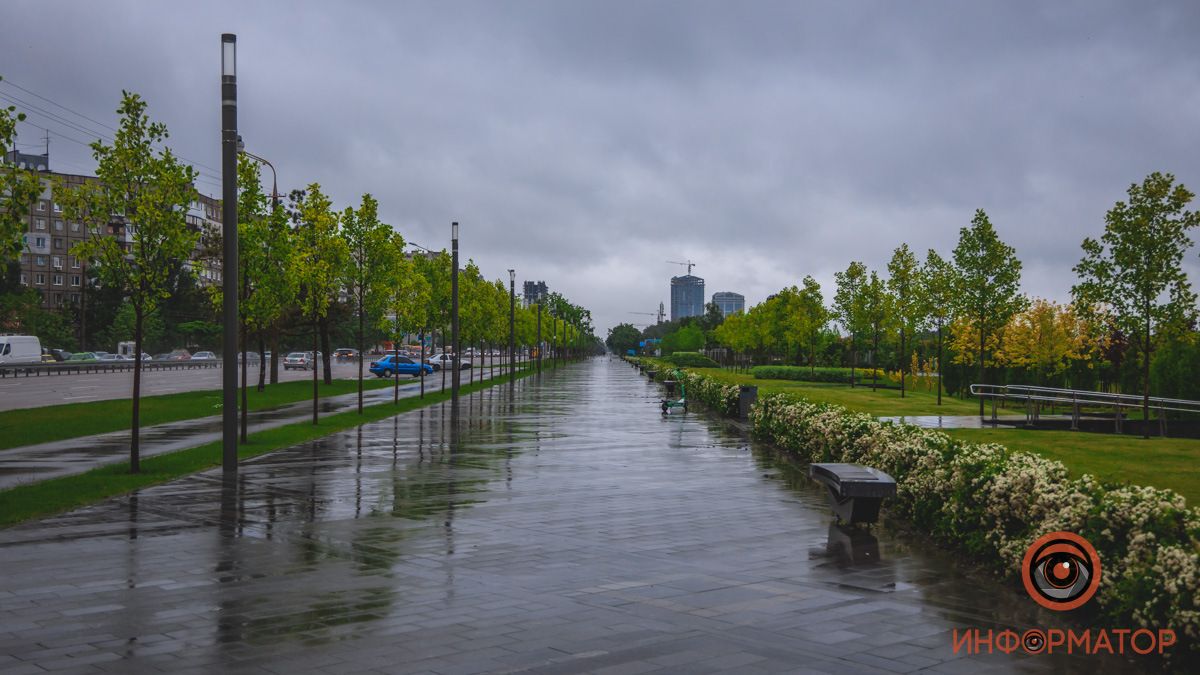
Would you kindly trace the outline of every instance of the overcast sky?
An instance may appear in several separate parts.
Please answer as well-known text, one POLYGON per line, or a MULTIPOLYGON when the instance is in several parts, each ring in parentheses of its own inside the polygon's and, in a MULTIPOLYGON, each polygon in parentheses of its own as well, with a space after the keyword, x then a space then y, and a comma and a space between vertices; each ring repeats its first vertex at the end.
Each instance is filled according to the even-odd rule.
MULTIPOLYGON (((665 261, 693 259, 710 295, 715 291, 743 292, 749 305, 811 273, 832 299, 834 273, 853 259, 881 269, 900 242, 948 254, 976 208, 983 208, 1024 264, 1023 287, 1031 295, 1067 300, 1083 237, 1100 235, 1105 211, 1149 171, 1169 171, 1196 190, 1200 182, 1200 2, 1012 2, 477 2, 24 2, 0 3, 0 102, 29 102, 94 132, 106 130, 8 85, 8 81, 111 127, 122 88, 141 93, 172 134, 170 145, 204 172, 200 190, 219 197, 220 134, 219 35, 238 34, 239 127, 248 149, 275 163, 283 190, 319 181, 342 209, 369 191, 380 200, 383 217, 412 241, 431 248, 447 247, 451 220, 461 221, 461 249, 491 278, 536 279, 592 310, 600 336, 618 322, 646 323, 661 301, 669 307, 669 278, 684 270, 665 261)), ((93 173, 84 131, 21 105, 35 125, 50 128, 52 170, 93 173)), ((22 150, 41 148, 43 129, 21 125, 22 150)), ((1197 256, 1187 258, 1195 282, 1197 256)))

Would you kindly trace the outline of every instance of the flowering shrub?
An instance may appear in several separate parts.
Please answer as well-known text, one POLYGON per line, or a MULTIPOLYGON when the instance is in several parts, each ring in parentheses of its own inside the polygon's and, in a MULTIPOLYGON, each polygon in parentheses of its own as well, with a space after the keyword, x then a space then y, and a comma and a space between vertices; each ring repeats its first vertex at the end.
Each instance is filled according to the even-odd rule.
POLYGON ((1029 453, 1011 451, 1000 445, 963 442, 938 431, 880 422, 865 414, 849 412, 839 407, 778 394, 761 396, 749 415, 755 435, 794 453, 805 462, 838 461, 874 466, 897 479, 898 496, 886 504, 891 512, 909 520, 938 539, 986 561, 994 561, 995 570, 1007 575, 1017 575, 1026 549, 1039 535, 1062 529, 1078 533, 1094 545, 1102 563, 1101 585, 1095 599, 1103 615, 1114 624, 1173 629, 1194 649, 1200 649, 1200 606, 1195 595, 1200 586, 1200 512, 1187 508, 1184 498, 1172 491, 1138 486, 1103 485, 1089 475, 1071 480, 1064 464, 1029 453))

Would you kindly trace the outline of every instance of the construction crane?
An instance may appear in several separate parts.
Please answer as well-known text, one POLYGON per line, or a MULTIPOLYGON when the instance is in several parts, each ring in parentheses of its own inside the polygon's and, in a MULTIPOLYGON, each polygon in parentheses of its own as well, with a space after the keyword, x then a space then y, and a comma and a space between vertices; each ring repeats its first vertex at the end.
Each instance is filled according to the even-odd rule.
POLYGON ((667 263, 674 264, 682 265, 687 267, 687 273, 690 277, 692 269, 697 264, 689 260, 685 262, 673 261, 666 261, 667 263))
POLYGON ((664 320, 664 305, 660 302, 659 308, 657 312, 652 313, 638 312, 628 312, 632 314, 657 317, 656 318, 657 323, 661 324, 664 320))

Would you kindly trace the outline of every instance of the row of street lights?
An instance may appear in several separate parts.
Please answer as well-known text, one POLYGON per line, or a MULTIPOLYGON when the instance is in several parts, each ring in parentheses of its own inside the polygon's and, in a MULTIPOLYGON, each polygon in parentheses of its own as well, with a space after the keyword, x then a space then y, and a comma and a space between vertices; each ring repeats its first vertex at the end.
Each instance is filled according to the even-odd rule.
MULTIPOLYGON (((269 161, 246 151, 237 130, 236 35, 226 33, 221 35, 222 165, 223 307, 223 369, 222 418, 223 430, 222 467, 226 474, 236 473, 238 466, 238 368, 238 294, 239 260, 237 229, 237 155, 241 153, 269 167, 273 176, 272 211, 279 206, 276 169, 269 161)), ((458 251, 459 225, 456 220, 451 226, 452 254, 452 384, 451 399, 453 407, 457 408, 460 386, 459 298, 458 289, 459 256, 458 251)), ((515 365, 515 270, 509 269, 510 280, 509 365, 511 374, 515 365)), ((245 442, 247 424, 246 359, 242 358, 241 437, 245 442)), ((541 371, 541 302, 538 302, 538 371, 541 371)), ((242 279, 244 293, 249 279, 242 279)), ((245 350, 245 336, 243 331, 242 344, 245 350)), ((422 334, 422 353, 425 347, 422 334)))

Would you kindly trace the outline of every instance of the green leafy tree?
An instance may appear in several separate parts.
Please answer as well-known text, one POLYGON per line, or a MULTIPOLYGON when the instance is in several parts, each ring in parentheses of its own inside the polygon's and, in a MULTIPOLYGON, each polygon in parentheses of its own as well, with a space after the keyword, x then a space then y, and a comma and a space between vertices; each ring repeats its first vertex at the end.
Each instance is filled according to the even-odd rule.
MULTIPOLYGON (((305 191, 297 207, 298 224, 295 234, 295 243, 289 265, 291 279, 300 303, 302 314, 312 325, 314 360, 318 351, 319 323, 326 315, 335 295, 339 290, 349 254, 345 240, 338 235, 339 217, 332 209, 332 203, 321 191, 320 184, 312 183, 305 191)), ((318 372, 314 361, 313 376, 313 424, 318 424, 318 372)))
POLYGON ((878 276, 876 272, 872 271, 867 282, 863 285, 862 300, 863 321, 872 338, 872 354, 871 358, 872 374, 872 390, 876 390, 878 377, 878 356, 880 341, 890 329, 894 320, 892 299, 887 290, 886 285, 878 276))
POLYGON ((944 259, 933 249, 929 249, 924 263, 921 269, 921 282, 918 287, 920 291, 920 301, 929 320, 934 326, 936 330, 937 396, 937 404, 941 405, 942 394, 943 350, 944 329, 952 320, 957 275, 953 265, 944 259))
MULTIPOLYGON (((960 228, 960 239, 953 253, 956 276, 954 299, 955 314, 972 323, 978 333, 978 381, 985 384, 985 350, 988 338, 992 337, 1008 323, 1012 316, 1026 308, 1028 301, 1020 292, 1020 279, 1021 265, 1013 248, 1000 240, 985 212, 979 208, 972 220, 971 227, 960 228)), ((984 415, 984 399, 979 397, 979 415, 984 415)))
MULTIPOLYGON (((4 266, 19 255, 25 246, 24 241, 27 219, 33 203, 41 195, 42 187, 37 173, 0 160, 0 266, 4 266)), ((15 146, 16 124, 25 119, 24 113, 17 113, 14 106, 0 107, 0 151, 15 146)), ((1 324, 4 317, 0 317, 1 324)))
POLYGON ((641 340, 641 334, 639 330, 631 324, 627 323, 622 323, 610 329, 607 337, 605 343, 610 350, 614 353, 622 355, 626 354, 628 350, 637 350, 638 344, 641 340))
MULTIPOLYGON (((380 326, 392 336, 395 357, 399 356, 399 346, 407 333, 423 331, 428 324, 430 287, 426 278, 418 272, 414 263, 406 258, 404 252, 405 241, 398 233, 392 232, 388 242, 393 263, 386 267, 388 284, 387 309, 380 326)), ((394 383, 394 403, 399 401, 399 374, 397 370, 394 383)), ((423 398, 424 386, 424 374, 422 369, 419 374, 422 379, 421 391, 423 398)))
POLYGON ((824 300, 819 283, 811 276, 806 276, 803 281, 803 287, 799 291, 797 299, 797 309, 793 319, 795 327, 795 331, 802 341, 809 349, 810 369, 815 372, 817 346, 830 320, 830 314, 824 305, 824 300))
MULTIPOLYGON (((194 186, 196 170, 179 162, 170 149, 162 146, 169 134, 164 124, 149 121, 145 102, 136 94, 124 91, 118 111, 119 126, 111 146, 98 141, 91 144, 98 180, 72 188, 59 183, 54 186, 54 199, 62 205, 65 218, 83 222, 93 235, 73 248, 71 254, 97 263, 98 278, 103 285, 122 290, 135 315, 134 338, 136 354, 142 354, 144 321, 169 294, 167 282, 170 271, 193 252, 199 235, 186 225, 185 213, 196 197, 194 186), (119 238, 100 234, 111 223, 114 215, 122 218, 126 235, 127 247, 119 238)), ((134 365, 130 472, 140 472, 139 434, 140 428, 141 359, 134 365)))
POLYGON ((918 261, 906 243, 896 249, 888 265, 889 278, 887 284, 891 297, 891 301, 896 326, 899 330, 900 347, 898 369, 901 373, 901 398, 905 397, 905 373, 908 365, 907 338, 914 335, 923 328, 927 317, 925 305, 922 299, 920 287, 922 281, 918 261))
MULTIPOLYGON (((133 306, 125 303, 117 312, 112 324, 100 333, 101 342, 110 349, 115 350, 120 342, 129 341, 136 333, 136 316, 133 306)), ((157 308, 145 316, 142 329, 144 342, 148 345, 160 345, 165 333, 165 324, 157 308)))
POLYGON ((855 386, 855 371, 857 364, 859 337, 868 327, 865 318, 865 288, 867 281, 867 270, 865 264, 857 262, 851 262, 846 271, 834 273, 837 286, 834 300, 835 316, 849 334, 852 357, 851 366, 851 387, 855 386))
POLYGON ((342 215, 341 235, 349 253, 344 273, 344 284, 349 293, 357 320, 356 345, 358 352, 358 414, 363 414, 363 358, 365 330, 368 316, 380 317, 392 294, 389 284, 392 280, 391 267, 397 263, 397 245, 403 250, 403 240, 396 242, 392 228, 378 219, 378 201, 369 193, 363 195, 359 209, 347 207, 342 215))
POLYGON ((1155 172, 1128 188, 1128 201, 1117 203, 1106 215, 1105 231, 1099 241, 1089 238, 1083 241, 1084 257, 1074 269, 1080 280, 1072 289, 1077 308, 1085 312, 1093 312, 1100 307, 1107 307, 1118 328, 1129 337, 1138 352, 1143 396, 1143 437, 1149 436, 1149 399, 1151 387, 1151 359, 1156 331, 1161 335, 1180 332, 1195 318, 1197 298, 1182 267, 1183 256, 1192 245, 1188 232, 1200 223, 1200 212, 1186 210, 1194 195, 1181 184, 1175 184, 1174 175, 1155 172))

